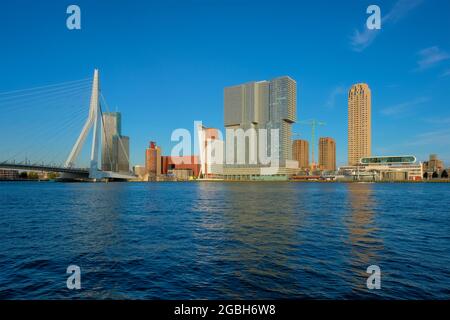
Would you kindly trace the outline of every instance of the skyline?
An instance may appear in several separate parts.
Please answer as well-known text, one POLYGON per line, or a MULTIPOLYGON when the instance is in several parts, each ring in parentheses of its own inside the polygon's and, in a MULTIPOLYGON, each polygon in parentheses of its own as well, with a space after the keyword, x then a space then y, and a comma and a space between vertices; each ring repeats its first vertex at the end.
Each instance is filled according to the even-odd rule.
MULTIPOLYGON (((141 8, 130 6, 123 8, 117 3, 102 4, 77 1, 82 11, 82 30, 70 31, 65 28, 65 4, 27 4, 30 13, 24 13, 20 3, 6 4, 0 15, 1 35, 6 45, 0 63, 0 92, 26 88, 89 77, 92 68, 99 67, 102 73, 101 85, 110 105, 123 113, 123 130, 131 137, 130 151, 132 164, 144 164, 144 151, 150 140, 156 141, 168 155, 174 143, 170 143, 171 132, 178 128, 192 129, 193 120, 201 120, 205 125, 223 130, 223 89, 228 86, 286 75, 296 80, 298 85, 298 121, 313 118, 327 122, 327 126, 319 128, 315 145, 317 151, 318 138, 329 136, 336 140, 338 166, 347 163, 347 93, 353 83, 367 82, 372 91, 372 155, 413 154, 422 162, 433 152, 448 164, 450 160, 450 137, 447 93, 450 82, 450 45, 445 33, 449 26, 445 13, 450 7, 445 1, 399 1, 395 2, 380 1, 384 26, 374 35, 364 32, 363 26, 368 16, 365 11, 370 2, 349 2, 341 5, 323 2, 310 5, 287 2, 272 4, 263 1, 258 8, 252 7, 253 0, 244 3, 196 1, 174 5, 140 3, 141 8), (257 28, 265 23, 268 27, 262 32, 257 28), (247 31, 251 28, 256 29, 251 38, 247 31), (274 39, 281 46, 270 46, 274 39), (308 33, 312 29, 318 30, 313 34, 308 33), (232 18, 234 25, 227 23, 232 18), (122 13, 127 19, 120 19, 122 13)), ((297 138, 311 140, 308 126, 294 124, 293 132, 301 134, 297 138)))

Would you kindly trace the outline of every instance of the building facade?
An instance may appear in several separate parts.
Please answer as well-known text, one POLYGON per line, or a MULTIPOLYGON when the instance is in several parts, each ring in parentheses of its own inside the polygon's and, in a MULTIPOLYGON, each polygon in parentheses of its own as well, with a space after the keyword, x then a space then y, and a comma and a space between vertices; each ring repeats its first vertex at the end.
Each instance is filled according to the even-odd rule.
POLYGON ((18 180, 20 179, 20 175, 18 170, 0 169, 0 180, 18 180))
POLYGON ((293 160, 299 161, 298 162, 298 167, 301 169, 308 169, 309 167, 309 142, 306 140, 302 140, 298 139, 300 140, 294 140, 292 143, 293 160))
POLYGON ((126 173, 130 172, 129 150, 129 142, 130 140, 128 136, 120 136, 114 138, 114 147, 117 151, 114 152, 117 154, 117 166, 116 171, 126 173))
POLYGON ((329 137, 321 137, 319 140, 319 169, 326 171, 336 171, 336 144, 334 139, 329 137))
POLYGON ((155 141, 151 141, 149 145, 149 148, 146 149, 145 158, 145 165, 147 173, 150 177, 158 177, 162 172, 162 168, 161 151, 160 147, 156 145, 155 141))
POLYGON ((107 113, 103 113, 102 122, 103 126, 101 142, 102 142, 102 152, 101 167, 103 171, 107 171, 128 173, 130 171, 129 160, 129 137, 123 136, 121 134, 121 114, 118 112, 111 112, 107 113))
POLYGON ((283 166, 287 160, 292 160, 292 142, 291 137, 292 129, 292 125, 296 120, 296 111, 297 101, 296 82, 289 77, 284 76, 271 80, 269 86, 269 121, 267 125, 268 129, 279 129, 279 157, 281 165, 283 166))
POLYGON ((198 156, 162 156, 161 159, 162 174, 166 175, 175 170, 191 170, 192 172, 193 178, 197 178, 200 172, 201 164, 200 160, 198 156))
POLYGON ((423 163, 424 171, 431 175, 434 173, 440 173, 445 169, 443 161, 439 159, 437 155, 436 154, 432 154, 429 156, 429 160, 423 163))
POLYGON ((121 130, 121 114, 116 112, 111 112, 109 113, 103 113, 102 122, 103 120, 103 126, 101 142, 102 144, 102 152, 101 167, 103 171, 115 171, 118 165, 117 160, 117 145, 115 145, 118 142, 113 140, 120 136, 121 130))
POLYGON ((293 158, 291 135, 292 125, 296 120, 296 105, 297 101, 296 82, 289 77, 285 76, 268 81, 253 82, 225 88, 224 93, 224 124, 226 129, 236 133, 234 136, 230 137, 227 130, 225 153, 226 162, 223 168, 224 175, 231 174, 236 177, 241 171, 243 175, 247 175, 251 172, 257 175, 264 174, 258 169, 267 165, 267 163, 262 163, 259 155, 265 151, 265 155, 274 155, 278 160, 278 167, 291 169, 299 166, 293 158), (265 145, 268 149, 260 151, 261 145, 265 141, 259 141, 260 129, 267 129, 265 145), (245 132, 244 145, 239 147, 237 132, 245 132), (275 138, 271 136, 271 129, 278 130, 278 139, 272 143, 275 138), (254 134, 248 129, 254 129, 254 134))
POLYGON ((383 181, 420 181, 423 177, 423 170, 422 163, 417 163, 416 157, 411 155, 407 155, 405 156, 388 156, 366 157, 361 158, 358 164, 353 166, 344 166, 339 168, 339 172, 345 177, 350 180, 383 181))
POLYGON ((133 171, 134 175, 136 175, 139 179, 144 180, 144 179, 147 174, 147 170, 145 166, 141 165, 137 165, 133 166, 133 171))
POLYGON ((358 164, 360 159, 364 157, 369 157, 371 154, 371 91, 368 85, 364 83, 359 83, 352 86, 348 94, 348 165, 354 165, 358 164))
POLYGON ((200 136, 200 151, 199 149, 200 155, 201 164, 200 175, 204 178, 214 178, 222 173, 223 165, 223 151, 224 145, 221 139, 219 130, 215 128, 208 128, 204 126, 201 126, 198 128, 200 136))

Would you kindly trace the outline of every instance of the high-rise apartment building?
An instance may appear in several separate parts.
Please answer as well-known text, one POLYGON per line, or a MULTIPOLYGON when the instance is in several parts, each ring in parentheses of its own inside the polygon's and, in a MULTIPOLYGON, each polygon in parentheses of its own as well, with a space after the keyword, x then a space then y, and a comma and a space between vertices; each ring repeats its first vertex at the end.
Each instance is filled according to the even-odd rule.
POLYGON ((129 172, 129 137, 123 136, 121 134, 121 114, 118 112, 110 112, 108 113, 103 113, 102 122, 102 139, 101 137, 102 145, 102 171, 125 172, 129 172))
POLYGON ((336 144, 334 139, 329 137, 321 137, 319 140, 319 169, 327 171, 336 171, 336 144))
POLYGON ((309 168, 309 142, 305 140, 294 140, 292 143, 293 160, 299 161, 298 162, 298 167, 302 169, 306 169, 309 168))
POLYGON ((349 165, 356 165, 362 157, 369 157, 371 154, 371 91, 367 84, 363 83, 359 83, 352 86, 348 94, 348 161, 349 165))
POLYGON ((269 86, 269 118, 268 129, 279 129, 279 144, 280 162, 282 165, 288 160, 292 160, 292 143, 291 139, 292 125, 296 120, 296 99, 297 95, 296 90, 296 82, 289 77, 285 76, 286 77, 281 77, 271 80, 269 86))
MULTIPOLYGON (((266 154, 271 154, 272 150, 270 132, 271 128, 279 130, 279 148, 278 155, 280 166, 284 166, 287 160, 292 160, 292 153, 291 130, 292 125, 296 120, 296 82, 289 77, 285 76, 268 81, 263 81, 253 82, 225 88, 224 93, 224 117, 226 129, 242 129, 246 131, 249 129, 268 129, 267 141, 268 149, 266 154)), ((257 139, 253 140, 253 145, 248 138, 245 148, 245 163, 250 164, 250 147, 259 154, 259 147, 257 139)), ((235 143, 234 157, 237 159, 237 144, 235 143)), ((252 166, 259 166, 258 162, 252 166)), ((227 154, 231 150, 226 150, 227 154)))

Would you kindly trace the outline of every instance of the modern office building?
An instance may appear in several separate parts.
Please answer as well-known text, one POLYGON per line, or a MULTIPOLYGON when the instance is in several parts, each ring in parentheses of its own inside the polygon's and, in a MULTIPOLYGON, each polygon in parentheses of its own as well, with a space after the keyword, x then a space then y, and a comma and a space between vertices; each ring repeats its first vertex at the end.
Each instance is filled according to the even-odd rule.
POLYGON ((126 173, 130 172, 129 149, 129 137, 127 136, 117 136, 119 137, 114 137, 114 148, 118 151, 114 152, 117 154, 117 167, 116 171, 126 173))
POLYGON ((336 171, 336 144, 334 139, 329 137, 321 137, 319 140, 319 169, 326 171, 336 171))
MULTIPOLYGON (((237 130, 241 129, 245 131, 252 129, 258 130, 266 128, 266 125, 269 120, 269 81, 258 81, 225 88, 224 91, 224 125, 226 130, 237 130)), ((250 154, 251 149, 257 153, 258 148, 258 144, 256 140, 247 142, 243 150, 238 144, 237 138, 234 138, 234 148, 230 147, 226 148, 226 159, 232 159, 233 164, 238 163, 239 157, 244 157, 245 166, 257 166, 257 163, 251 163, 250 154)), ((231 143, 228 139, 227 143, 231 143)))
POLYGON ((300 140, 294 140, 292 143, 293 156, 293 160, 299 161, 298 162, 298 167, 301 169, 309 169, 309 142, 306 140, 302 140, 298 139, 300 140))
POLYGON ((103 125, 102 136, 101 140, 102 146, 102 163, 101 167, 103 171, 116 171, 117 165, 117 155, 114 151, 114 138, 120 136, 121 132, 121 114, 117 112, 112 112, 108 113, 104 112, 102 117, 103 125))
POLYGON ((266 142, 267 150, 262 150, 267 156, 272 155, 272 151, 278 150, 275 156, 278 160, 279 171, 274 175, 294 174, 299 164, 293 160, 291 133, 292 124, 296 121, 296 82, 289 77, 285 76, 268 81, 253 82, 225 88, 224 93, 224 119, 225 128, 235 131, 234 141, 230 141, 228 136, 226 137, 225 156, 226 162, 223 169, 224 176, 231 176, 245 179, 261 175, 272 175, 271 170, 265 170, 269 165, 262 162, 260 156, 259 129, 267 129, 266 142), (239 146, 237 134, 239 130, 246 132, 243 148, 239 146), (278 130, 278 139, 275 143, 279 146, 272 145, 271 129, 278 130), (255 129, 255 136, 248 135, 249 129, 255 129))
POLYGON ((103 113, 102 121, 103 126, 101 143, 102 141, 102 164, 101 166, 103 171, 122 172, 129 172, 129 137, 123 136, 121 134, 121 114, 118 112, 110 112, 106 113, 103 113))
POLYGON ((145 158, 145 163, 147 174, 151 177, 158 177, 162 172, 161 148, 154 143, 154 141, 150 141, 149 148, 146 149, 145 158))
POLYGON ((387 181, 418 181, 422 180, 423 174, 423 170, 422 163, 417 163, 416 157, 411 155, 405 156, 388 156, 366 157, 361 158, 358 164, 353 166, 344 166, 339 168, 339 172, 351 180, 387 181))
POLYGON ((364 157, 369 157, 371 154, 371 91, 367 84, 363 83, 359 83, 352 86, 348 94, 348 165, 354 165, 358 164, 360 159, 364 157))

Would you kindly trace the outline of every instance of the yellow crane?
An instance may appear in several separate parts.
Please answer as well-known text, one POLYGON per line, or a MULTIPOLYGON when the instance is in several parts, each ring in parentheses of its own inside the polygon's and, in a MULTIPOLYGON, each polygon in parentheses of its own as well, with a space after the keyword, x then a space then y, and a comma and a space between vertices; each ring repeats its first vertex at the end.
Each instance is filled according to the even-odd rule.
POLYGON ((300 121, 297 123, 304 125, 310 125, 311 127, 311 139, 310 143, 311 145, 312 165, 316 164, 315 163, 315 144, 316 128, 319 126, 325 126, 326 124, 325 122, 316 120, 315 119, 312 119, 308 120, 300 121))

